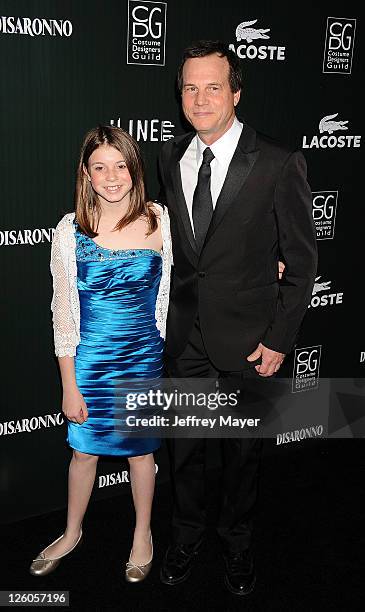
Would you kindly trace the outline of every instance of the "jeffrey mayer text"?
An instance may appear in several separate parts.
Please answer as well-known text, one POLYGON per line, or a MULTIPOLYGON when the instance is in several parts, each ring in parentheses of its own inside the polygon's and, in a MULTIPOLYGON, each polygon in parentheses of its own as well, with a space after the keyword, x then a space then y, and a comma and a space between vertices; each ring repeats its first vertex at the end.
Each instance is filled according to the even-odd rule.
POLYGON ((176 416, 173 420, 169 417, 162 416, 142 417, 138 417, 131 415, 126 418, 126 426, 135 427, 208 427, 212 429, 217 426, 220 427, 236 427, 240 428, 251 427, 258 427, 261 418, 234 418, 231 416, 221 416, 219 418, 202 418, 191 415, 184 417, 176 416))

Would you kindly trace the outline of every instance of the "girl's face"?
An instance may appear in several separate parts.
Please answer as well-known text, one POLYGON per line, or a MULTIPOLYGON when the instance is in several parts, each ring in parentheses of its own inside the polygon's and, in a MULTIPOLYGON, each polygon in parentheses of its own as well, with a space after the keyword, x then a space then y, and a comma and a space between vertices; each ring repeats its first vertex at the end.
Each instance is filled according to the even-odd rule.
POLYGON ((124 159, 123 154, 115 148, 109 145, 103 145, 95 149, 89 158, 87 168, 84 166, 83 170, 89 179, 94 190, 97 194, 101 204, 111 204, 124 203, 129 204, 130 194, 132 187, 132 180, 124 159))

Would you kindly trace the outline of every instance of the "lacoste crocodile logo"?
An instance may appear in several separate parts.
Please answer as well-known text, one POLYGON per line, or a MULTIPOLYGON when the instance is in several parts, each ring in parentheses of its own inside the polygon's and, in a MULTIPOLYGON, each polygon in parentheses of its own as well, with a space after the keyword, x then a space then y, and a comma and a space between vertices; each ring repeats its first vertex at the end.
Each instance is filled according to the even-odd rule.
POLYGON ((314 288, 313 286, 312 296, 313 296, 322 291, 330 290, 331 281, 323 282, 317 282, 322 277, 320 276, 319 276, 315 278, 314 288))
POLYGON ((269 39, 270 37, 266 33, 270 31, 270 28, 266 29, 257 29, 250 27, 256 23, 257 19, 251 21, 243 22, 237 26, 236 31, 236 37, 237 41, 245 40, 249 43, 253 42, 253 40, 260 39, 269 39))
POLYGON ((333 121, 333 119, 339 115, 336 112, 335 114, 323 117, 319 124, 319 129, 320 133, 329 132, 327 133, 331 134, 335 131, 340 130, 346 130, 348 129, 347 125, 348 121, 333 121))

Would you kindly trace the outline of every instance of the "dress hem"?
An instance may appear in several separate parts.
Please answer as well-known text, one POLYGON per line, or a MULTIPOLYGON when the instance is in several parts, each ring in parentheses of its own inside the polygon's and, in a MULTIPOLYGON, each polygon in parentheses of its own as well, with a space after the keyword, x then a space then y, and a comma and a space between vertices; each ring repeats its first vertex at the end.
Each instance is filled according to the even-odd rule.
POLYGON ((86 451, 71 445, 69 442, 67 442, 68 446, 72 449, 82 453, 97 456, 104 456, 102 457, 112 456, 133 457, 142 456, 154 453, 155 451, 160 449, 161 445, 160 443, 158 446, 154 447, 146 452, 140 452, 137 454, 133 454, 126 452, 99 453, 86 451))

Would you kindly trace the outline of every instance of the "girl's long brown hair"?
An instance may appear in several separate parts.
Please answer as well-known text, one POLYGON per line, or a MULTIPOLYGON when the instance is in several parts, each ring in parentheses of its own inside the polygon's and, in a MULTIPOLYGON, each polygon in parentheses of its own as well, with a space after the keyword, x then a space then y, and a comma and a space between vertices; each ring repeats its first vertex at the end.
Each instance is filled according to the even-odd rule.
POLYGON ((148 229, 147 236, 157 230, 157 219, 151 203, 146 202, 146 192, 145 188, 143 163, 138 145, 132 137, 125 131, 118 127, 106 126, 101 125, 90 130, 86 135, 82 145, 77 173, 75 202, 76 214, 76 220, 81 231, 93 239, 96 235, 102 211, 98 196, 94 191, 82 167, 88 168, 88 162, 91 155, 99 146, 110 145, 119 151, 123 156, 132 180, 132 188, 130 196, 130 203, 126 213, 115 226, 114 231, 118 231, 142 216, 147 219, 148 229))

